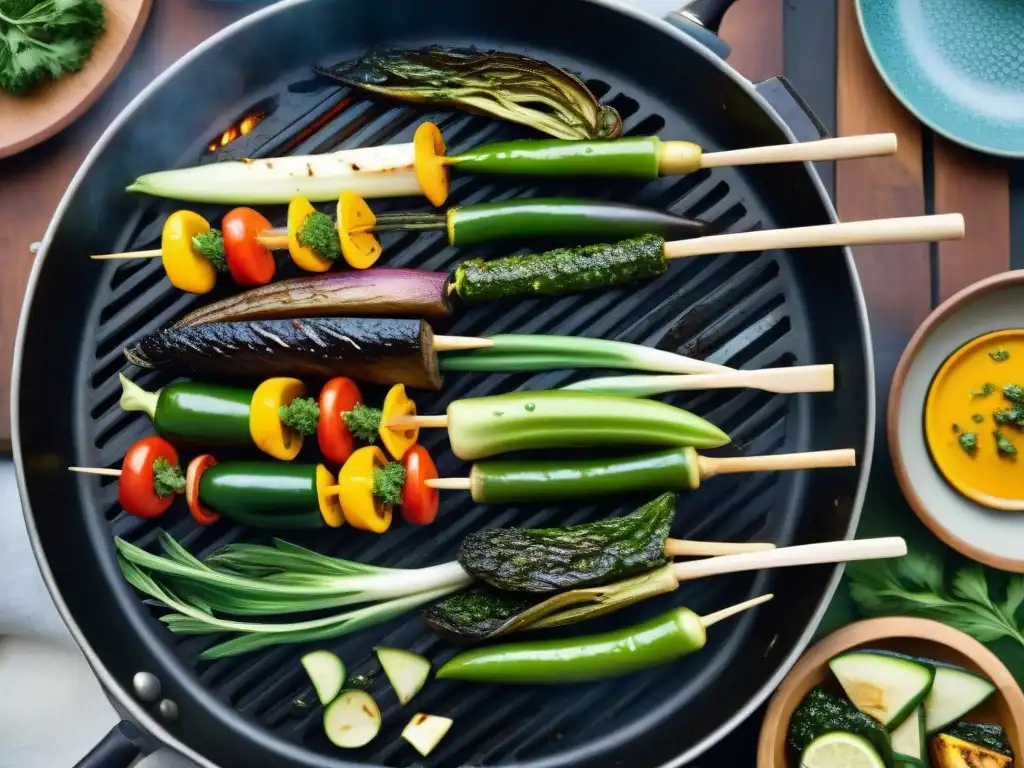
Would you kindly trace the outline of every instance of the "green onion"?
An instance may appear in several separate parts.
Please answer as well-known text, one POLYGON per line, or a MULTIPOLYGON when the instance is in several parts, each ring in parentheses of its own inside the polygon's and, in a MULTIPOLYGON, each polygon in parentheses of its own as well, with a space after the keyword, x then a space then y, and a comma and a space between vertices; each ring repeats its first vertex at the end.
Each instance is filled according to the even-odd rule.
POLYGON ((237 637, 209 648, 201 656, 205 659, 222 658, 277 644, 315 641, 338 637, 391 619, 405 612, 468 586, 472 579, 456 562, 420 569, 386 569, 333 558, 277 540, 274 546, 243 544, 228 545, 203 562, 197 559, 163 530, 158 537, 164 556, 149 553, 119 538, 115 540, 121 572, 131 585, 174 613, 161 617, 171 631, 180 634, 241 633, 237 637), (336 608, 358 603, 374 603, 361 608, 298 622, 254 622, 225 618, 219 614, 239 616, 287 614, 336 608))
POLYGON ((494 343, 492 347, 462 352, 446 352, 439 361, 443 371, 514 372, 577 368, 602 368, 638 370, 654 372, 684 374, 724 372, 731 369, 640 344, 592 338, 550 335, 500 334, 488 338, 494 343))

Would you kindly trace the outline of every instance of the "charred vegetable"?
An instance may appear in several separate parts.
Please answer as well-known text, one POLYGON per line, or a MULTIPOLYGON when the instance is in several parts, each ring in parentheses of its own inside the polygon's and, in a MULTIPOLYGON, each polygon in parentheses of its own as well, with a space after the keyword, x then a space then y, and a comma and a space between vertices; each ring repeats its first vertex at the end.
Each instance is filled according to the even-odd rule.
POLYGON ((664 253, 664 240, 659 236, 649 235, 615 243, 557 249, 542 253, 508 257, 487 261, 475 259, 464 262, 456 268, 453 281, 454 290, 462 300, 469 302, 491 301, 526 296, 547 296, 616 286, 658 277, 668 269, 664 253))
POLYGON ((930 749, 932 764, 935 768, 1011 768, 1014 762, 1011 757, 978 744, 974 744, 951 735, 943 733, 938 735, 931 740, 930 749))
POLYGON ((978 745, 1011 758, 1015 755, 1007 738, 1004 728, 998 724, 958 722, 944 729, 943 733, 969 743, 978 745))
POLYGON ((177 322, 176 327, 247 320, 342 315, 354 316, 431 318, 451 316, 452 311, 446 295, 445 287, 448 277, 445 273, 406 269, 377 268, 371 271, 348 271, 288 279, 237 294, 192 311, 177 322))
POLYGON ((423 610, 423 617, 428 626, 440 636, 457 643, 480 641, 493 636, 512 619, 540 602, 542 598, 537 595, 507 592, 484 586, 477 586, 466 591, 458 593, 423 610))
POLYGON ((819 686, 811 690, 804 698, 790 719, 787 742, 795 749, 801 751, 817 738, 829 732, 844 731, 862 736, 869 740, 887 765, 892 766, 892 753, 889 737, 884 728, 876 721, 856 708, 850 701, 819 686))
POLYGON ((496 588, 524 592, 549 592, 598 584, 656 568, 666 563, 665 546, 674 514, 674 496, 668 492, 625 517, 561 528, 539 529, 504 528, 473 532, 464 539, 458 551, 458 561, 468 573, 496 588))
POLYGON ((526 125, 553 136, 565 139, 606 139, 618 136, 623 125, 615 108, 600 105, 580 79, 546 62, 507 52, 440 47, 418 50, 389 50, 372 53, 359 59, 316 71, 346 84, 399 100, 438 105, 448 105, 526 125))
POLYGON ((375 383, 404 383, 408 386, 435 390, 441 387, 431 328, 423 321, 355 318, 308 318, 207 324, 166 329, 148 335, 124 353, 130 362, 144 368, 167 367, 209 376, 258 377, 285 375, 328 378, 340 375, 375 383))

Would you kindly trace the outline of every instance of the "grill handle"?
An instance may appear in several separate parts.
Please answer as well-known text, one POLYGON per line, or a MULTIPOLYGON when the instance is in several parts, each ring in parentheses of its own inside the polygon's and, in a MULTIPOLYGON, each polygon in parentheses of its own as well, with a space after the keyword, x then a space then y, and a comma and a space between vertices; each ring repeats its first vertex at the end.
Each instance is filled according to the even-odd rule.
POLYGON ((132 734, 137 734, 135 727, 127 721, 123 720, 116 725, 97 743, 95 747, 76 764, 75 768, 128 768, 140 754, 140 748, 134 743, 132 734))
POLYGON ((736 0, 687 0, 679 10, 668 14, 664 17, 665 21, 689 35, 723 59, 729 57, 732 48, 718 37, 718 31, 725 13, 736 0))

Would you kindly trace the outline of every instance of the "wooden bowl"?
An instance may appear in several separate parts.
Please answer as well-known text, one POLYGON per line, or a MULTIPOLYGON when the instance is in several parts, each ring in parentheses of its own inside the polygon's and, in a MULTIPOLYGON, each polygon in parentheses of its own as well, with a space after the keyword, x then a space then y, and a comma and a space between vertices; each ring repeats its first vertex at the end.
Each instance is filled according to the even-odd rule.
POLYGON ((14 96, 0 91, 0 158, 16 154, 52 136, 70 124, 87 110, 111 84, 129 58, 143 29, 151 7, 151 0, 103 0, 106 17, 106 29, 98 39, 89 59, 80 71, 43 84, 34 92, 25 96, 14 96))
MULTIPOLYGON (((936 375, 948 359, 971 341, 995 331, 1021 329, 1024 325, 1024 269, 1000 274, 980 281, 958 292, 935 309, 915 332, 897 366, 890 391, 887 416, 888 440, 895 474, 906 499, 921 521, 943 542, 971 559, 1002 570, 1024 573, 1024 512, 991 508, 961 493, 937 468, 926 439, 924 411, 929 390, 936 375)), ((1024 464, 1020 456, 1016 463, 1024 464)))
POLYGON ((982 674, 994 683, 997 689, 985 703, 971 712, 967 719, 1001 724, 1016 754, 1024 755, 1024 693, 1001 661, 982 644, 960 631, 935 621, 905 617, 887 617, 856 622, 841 629, 821 640, 800 658, 773 696, 763 721, 759 739, 757 768, 799 768, 786 742, 788 726, 791 716, 807 693, 817 685, 833 679, 827 665, 829 660, 840 653, 855 649, 883 649, 954 664, 982 674))

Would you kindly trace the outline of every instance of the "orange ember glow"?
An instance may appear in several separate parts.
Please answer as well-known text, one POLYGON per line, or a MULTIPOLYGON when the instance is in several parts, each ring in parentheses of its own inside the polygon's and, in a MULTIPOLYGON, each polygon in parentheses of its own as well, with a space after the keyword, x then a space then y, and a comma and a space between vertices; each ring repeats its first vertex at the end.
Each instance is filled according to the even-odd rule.
POLYGON ((244 117, 236 124, 231 126, 221 133, 222 134, 208 145, 208 151, 214 152, 234 140, 249 133, 263 120, 265 116, 263 112, 255 112, 244 117))

